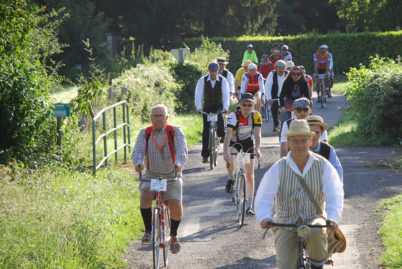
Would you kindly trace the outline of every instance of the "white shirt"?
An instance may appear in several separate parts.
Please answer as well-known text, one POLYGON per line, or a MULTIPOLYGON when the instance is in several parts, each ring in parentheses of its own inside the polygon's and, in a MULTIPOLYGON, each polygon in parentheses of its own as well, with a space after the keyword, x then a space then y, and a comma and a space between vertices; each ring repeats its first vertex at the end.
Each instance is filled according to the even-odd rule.
MULTIPOLYGON (((255 210, 258 223, 267 218, 272 220, 275 197, 278 192, 280 183, 280 166, 278 160, 264 175, 258 188, 255 200, 255 210)), ((324 160, 323 174, 321 178, 326 206, 327 218, 340 223, 343 207, 343 200, 344 194, 343 185, 334 167, 326 160, 324 160)), ((286 157, 286 162, 295 173, 304 177, 310 169, 316 157, 310 152, 310 155, 306 165, 301 173, 293 159, 291 157, 289 152, 286 157)))
MULTIPOLYGON (((248 72, 244 73, 242 77, 240 93, 242 94, 246 92, 248 81, 248 72)), ((262 94, 265 92, 264 87, 263 81, 263 77, 262 74, 257 72, 256 74, 258 77, 258 79, 259 89, 262 94)))
MULTIPOLYGON (((283 124, 280 137, 280 143, 287 142, 287 137, 284 135, 287 134, 289 132, 288 125, 285 120, 285 122, 283 124)), ((327 131, 324 131, 321 137, 320 138, 321 141, 328 141, 328 138, 327 131)))
MULTIPOLYGON (((195 105, 197 110, 201 110, 202 108, 202 100, 204 92, 204 76, 198 80, 195 91, 195 105)), ((229 106, 229 88, 227 80, 223 77, 222 78, 222 97, 223 109, 228 110, 229 106)), ((211 81, 211 82, 212 87, 214 87, 216 82, 217 81, 221 80, 219 76, 217 76, 216 80, 211 80, 210 78, 210 74, 208 74, 207 81, 211 81)))
MULTIPOLYGON (((226 70, 227 71, 227 75, 226 79, 228 83, 229 89, 229 90, 231 93, 235 93, 234 86, 234 80, 233 75, 230 71, 226 70)), ((218 74, 222 75, 221 73, 218 74)))
MULTIPOLYGON (((272 98, 272 91, 273 79, 274 71, 271 71, 267 77, 265 84, 265 93, 267 100, 271 100, 272 98)), ((279 98, 282 88, 283 83, 286 77, 286 73, 284 71, 282 76, 281 77, 278 73, 277 77, 278 89, 278 95, 277 93, 278 98, 279 98)))

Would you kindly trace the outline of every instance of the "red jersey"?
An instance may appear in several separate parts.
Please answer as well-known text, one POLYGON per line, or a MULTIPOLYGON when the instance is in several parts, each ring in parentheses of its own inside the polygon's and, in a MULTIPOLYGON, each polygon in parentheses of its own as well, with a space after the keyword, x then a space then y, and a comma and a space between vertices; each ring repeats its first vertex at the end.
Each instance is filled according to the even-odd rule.
POLYGON ((269 65, 265 65, 259 64, 257 67, 257 71, 261 73, 264 79, 266 79, 268 75, 271 71, 275 69, 275 66, 271 63, 267 64, 269 65))

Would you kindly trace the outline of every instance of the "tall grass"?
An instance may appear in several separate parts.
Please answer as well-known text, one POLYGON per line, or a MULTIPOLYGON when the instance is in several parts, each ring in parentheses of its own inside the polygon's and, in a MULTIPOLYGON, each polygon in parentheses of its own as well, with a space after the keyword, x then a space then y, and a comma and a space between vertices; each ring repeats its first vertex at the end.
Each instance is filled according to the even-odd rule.
POLYGON ((131 239, 139 235, 141 226, 138 205, 138 197, 137 184, 134 178, 125 172, 113 170, 100 170, 96 179, 90 174, 83 172, 70 171, 56 167, 51 167, 38 171, 28 171, 20 169, 14 169, 12 179, 4 175, 4 170, 0 171, 1 176, 0 182, 0 268, 122 268, 126 264, 119 257, 129 243, 131 239))

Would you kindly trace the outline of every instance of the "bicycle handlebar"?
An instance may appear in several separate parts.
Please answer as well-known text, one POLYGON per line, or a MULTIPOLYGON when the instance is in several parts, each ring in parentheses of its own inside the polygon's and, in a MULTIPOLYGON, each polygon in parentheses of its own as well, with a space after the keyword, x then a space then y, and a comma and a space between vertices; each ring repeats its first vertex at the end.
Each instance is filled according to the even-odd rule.
MULTIPOLYGON (((326 224, 325 225, 307 224, 295 224, 277 223, 269 221, 268 223, 273 226, 280 227, 296 227, 303 226, 301 225, 307 226, 311 228, 329 228, 333 226, 333 222, 330 220, 326 220, 326 224)), ((266 238, 265 237, 269 229, 270 228, 266 229, 263 235, 262 240, 266 238)))
POLYGON ((224 109, 220 111, 215 112, 217 113, 211 112, 206 112, 202 110, 200 112, 203 114, 207 115, 212 113, 213 114, 222 114, 227 110, 225 109, 224 109))

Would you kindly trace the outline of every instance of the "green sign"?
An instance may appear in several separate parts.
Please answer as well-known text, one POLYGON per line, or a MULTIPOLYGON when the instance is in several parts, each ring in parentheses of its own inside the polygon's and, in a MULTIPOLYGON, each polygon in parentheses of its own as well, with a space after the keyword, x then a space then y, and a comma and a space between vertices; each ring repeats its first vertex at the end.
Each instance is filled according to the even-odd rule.
POLYGON ((70 116, 71 104, 69 104, 57 103, 56 105, 55 103, 55 108, 53 110, 54 114, 52 115, 55 117, 66 117, 70 116))

